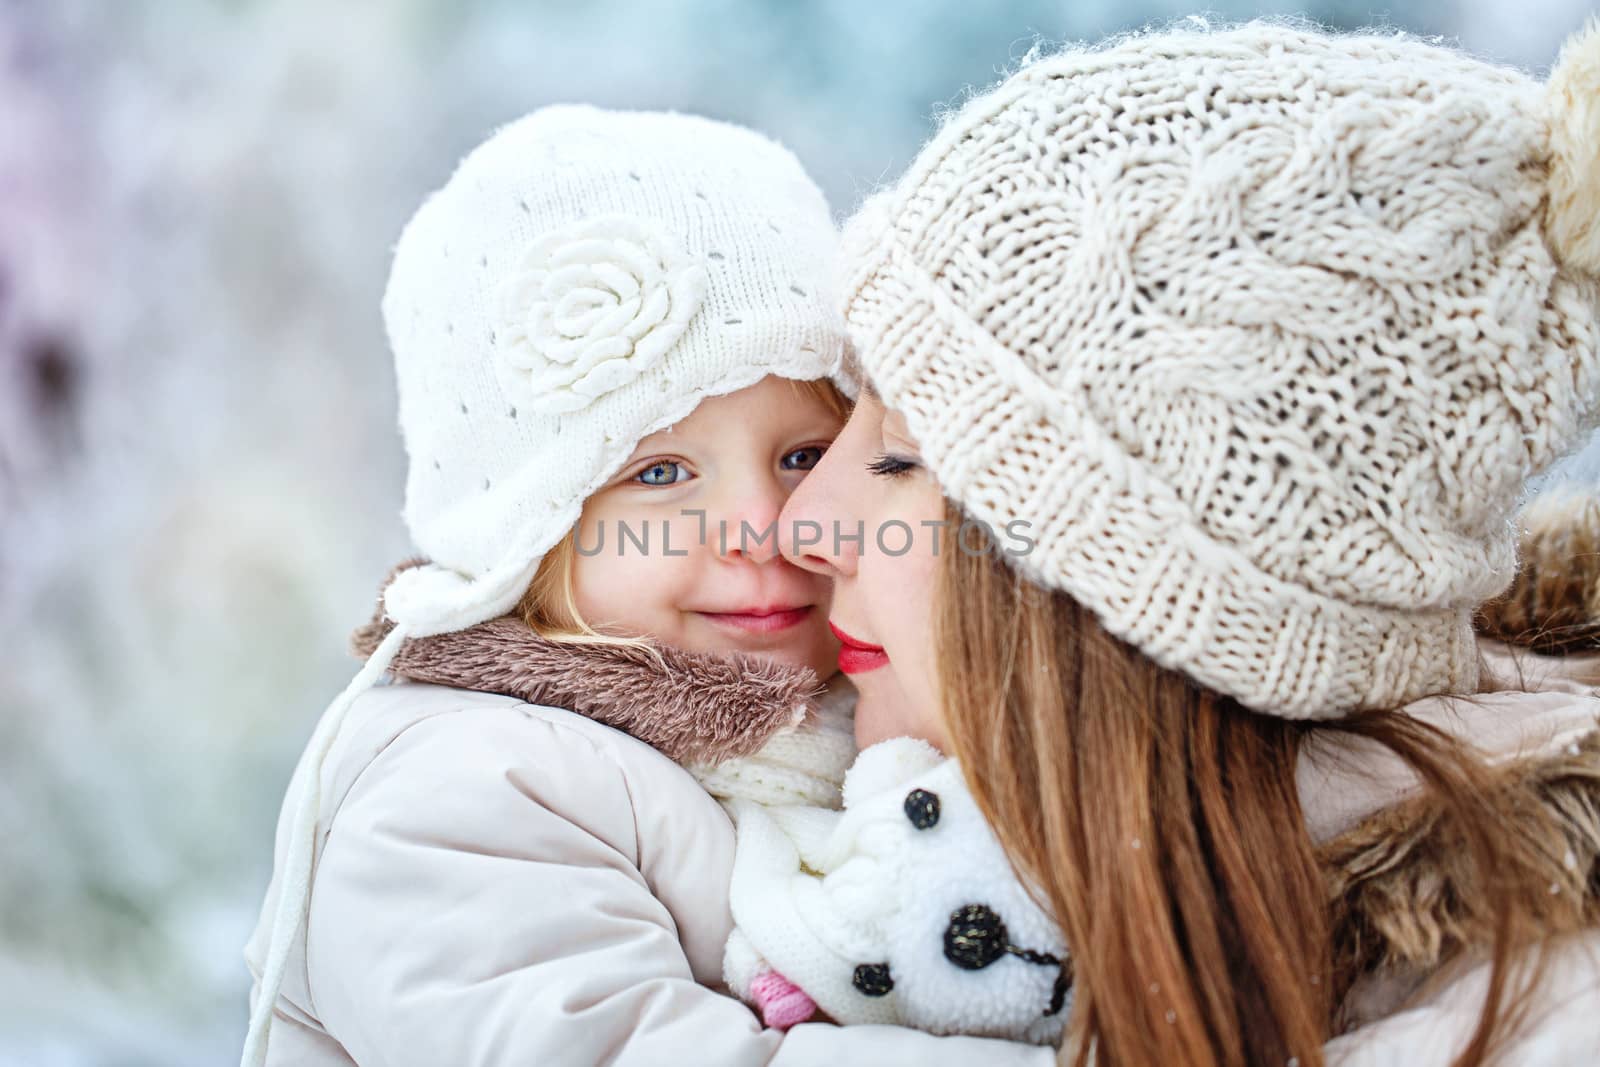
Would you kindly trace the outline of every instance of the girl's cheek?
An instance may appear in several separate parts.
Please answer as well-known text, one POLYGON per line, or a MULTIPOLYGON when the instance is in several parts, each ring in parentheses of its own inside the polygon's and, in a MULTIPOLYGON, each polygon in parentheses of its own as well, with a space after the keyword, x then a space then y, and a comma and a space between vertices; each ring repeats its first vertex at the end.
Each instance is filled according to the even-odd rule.
MULTIPOLYGON (((591 555, 581 555, 574 561, 573 580, 574 600, 580 616, 591 625, 600 625, 607 621, 612 611, 613 598, 609 587, 614 576, 602 554, 591 555)), ((595 546, 597 541, 580 539, 579 545, 595 546)))
POLYGON ((634 632, 652 632, 660 628, 670 607, 670 589, 658 559, 638 551, 631 542, 626 542, 620 553, 608 530, 604 550, 589 558, 579 558, 575 574, 575 597, 580 613, 593 625, 619 626, 634 632))
POLYGON ((716 527, 703 509, 697 510, 686 506, 675 510, 667 517, 656 521, 657 532, 661 537, 661 554, 664 561, 691 559, 698 555, 712 550, 716 539, 716 527))

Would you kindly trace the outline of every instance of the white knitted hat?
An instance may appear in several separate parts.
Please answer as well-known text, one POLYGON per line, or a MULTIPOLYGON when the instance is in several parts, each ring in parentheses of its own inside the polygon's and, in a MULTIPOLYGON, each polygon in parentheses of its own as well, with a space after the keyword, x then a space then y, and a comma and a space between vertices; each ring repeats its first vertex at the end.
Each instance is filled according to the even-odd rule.
POLYGON ((1515 563, 1509 518, 1525 480, 1570 448, 1593 422, 1600 368, 1597 288, 1600 248, 1600 29, 1570 44, 1549 85, 1404 36, 1336 36, 1255 23, 1223 32, 1147 35, 1037 61, 955 113, 896 186, 872 199, 845 229, 846 317, 866 375, 906 421, 944 491, 970 515, 995 527, 1026 520, 1036 547, 1013 561, 1031 580, 1066 592, 1151 658, 1256 709, 1291 718, 1331 717, 1356 708, 1392 708, 1428 693, 1470 691, 1477 677, 1469 611, 1507 585, 1515 563))
POLYGON ((521 599, 545 553, 576 524, 585 500, 616 473, 641 438, 686 418, 703 399, 740 390, 771 374, 802 381, 827 377, 837 366, 845 337, 829 282, 837 237, 825 199, 789 151, 753 131, 698 117, 555 105, 505 126, 472 152, 407 225, 397 246, 383 310, 396 363, 401 428, 410 461, 404 515, 414 543, 431 562, 402 572, 385 589, 384 610, 395 625, 353 681, 327 709, 297 767, 284 805, 295 812, 277 909, 242 1063, 263 1064, 272 1008, 308 898, 321 764, 352 701, 384 672, 405 638, 457 630, 499 616, 521 599))
POLYGON ((433 565, 404 572, 388 589, 387 614, 416 633, 457 629, 507 611, 525 590, 543 554, 574 526, 586 498, 613 476, 642 437, 682 420, 706 397, 734 392, 771 374, 797 379, 824 378, 837 363, 843 337, 828 286, 836 235, 825 200, 790 152, 756 132, 698 117, 561 106, 542 109, 505 127, 471 153, 410 221, 399 242, 383 307, 397 368, 401 427, 410 460, 404 517, 416 546, 433 565))

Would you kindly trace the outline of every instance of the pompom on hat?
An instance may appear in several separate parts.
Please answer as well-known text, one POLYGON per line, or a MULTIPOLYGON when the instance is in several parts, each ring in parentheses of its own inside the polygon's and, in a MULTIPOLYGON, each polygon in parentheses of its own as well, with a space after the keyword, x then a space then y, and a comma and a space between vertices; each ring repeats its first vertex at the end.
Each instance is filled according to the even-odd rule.
POLYGON ((1569 43, 1548 83, 1407 36, 1333 35, 1266 22, 1215 31, 1148 34, 1037 60, 953 114, 900 182, 870 200, 844 230, 845 314, 865 376, 906 422, 947 496, 991 527, 1026 521, 1035 547, 1011 560, 1034 583, 1064 591, 1152 659, 1256 710, 1293 719, 1327 718, 1476 686, 1471 609, 1506 586, 1515 568, 1511 517, 1527 478, 1570 450, 1595 423, 1600 364, 1600 27, 1593 23, 1569 43))
POLYGON ((1567 41, 1549 81, 1545 104, 1550 126, 1551 173, 1546 226, 1554 252, 1568 268, 1600 276, 1600 17, 1592 17, 1584 31, 1567 41))
POLYGON ((683 420, 705 398, 732 393, 772 375, 798 380, 825 379, 837 368, 845 337, 830 284, 837 235, 825 199, 790 151, 751 130, 689 115, 608 111, 564 104, 543 109, 505 126, 470 153, 408 223, 397 246, 382 306, 398 379, 400 426, 409 458, 404 517, 416 548, 431 562, 401 572, 386 589, 382 607, 394 626, 349 685, 326 709, 294 772, 284 806, 294 812, 282 881, 242 1059, 246 1067, 264 1064, 273 1009, 295 935, 308 907, 321 766, 353 701, 382 676, 405 639, 463 629, 507 613, 526 591, 544 555, 577 523, 585 500, 615 474, 642 438, 683 420))

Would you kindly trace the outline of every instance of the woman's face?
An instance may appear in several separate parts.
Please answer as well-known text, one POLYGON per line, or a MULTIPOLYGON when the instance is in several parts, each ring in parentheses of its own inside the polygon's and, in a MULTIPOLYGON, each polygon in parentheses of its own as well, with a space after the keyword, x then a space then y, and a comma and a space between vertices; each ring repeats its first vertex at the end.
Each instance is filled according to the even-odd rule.
POLYGON ((934 652, 933 614, 938 553, 955 550, 951 532, 942 529, 945 505, 939 487, 925 467, 901 415, 886 411, 877 396, 865 390, 839 437, 786 503, 780 521, 780 548, 794 562, 835 581, 830 622, 843 644, 838 661, 860 692, 856 715, 856 741, 862 747, 890 737, 914 735, 945 749, 934 652))

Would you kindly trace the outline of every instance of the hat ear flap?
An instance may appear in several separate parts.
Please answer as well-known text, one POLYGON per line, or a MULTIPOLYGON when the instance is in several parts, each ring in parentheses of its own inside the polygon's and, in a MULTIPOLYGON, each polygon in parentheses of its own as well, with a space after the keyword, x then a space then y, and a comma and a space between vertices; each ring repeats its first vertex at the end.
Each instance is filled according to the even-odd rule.
POLYGON ((1545 91, 1550 133, 1551 165, 1545 231, 1553 251, 1564 268, 1600 276, 1600 17, 1594 17, 1565 43, 1545 91))

